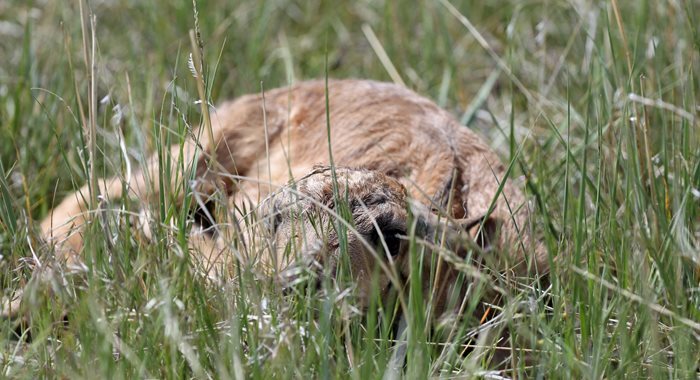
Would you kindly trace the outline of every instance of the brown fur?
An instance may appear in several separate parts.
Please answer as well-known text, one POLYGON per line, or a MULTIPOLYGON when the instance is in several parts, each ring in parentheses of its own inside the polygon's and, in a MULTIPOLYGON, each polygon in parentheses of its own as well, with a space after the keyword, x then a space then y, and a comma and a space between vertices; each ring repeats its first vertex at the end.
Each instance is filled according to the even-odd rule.
MULTIPOLYGON (((446 209, 450 205, 449 216, 458 219, 482 218, 487 213, 506 170, 496 155, 476 135, 431 101, 397 85, 363 80, 330 80, 328 87, 332 156, 337 167, 354 169, 340 169, 338 183, 351 179, 343 191, 366 204, 352 212, 359 235, 370 238, 373 224, 387 213, 406 231, 408 221, 407 204, 413 202, 420 217, 427 221, 435 216, 428 210, 446 209), (382 193, 381 202, 370 196, 382 193)), ((197 190, 206 195, 223 188, 235 204, 259 203, 278 187, 300 179, 298 191, 305 197, 327 207, 332 188, 328 169, 313 169, 318 165, 329 165, 325 88, 324 81, 308 81, 291 87, 272 90, 262 95, 248 95, 223 104, 212 112, 213 143, 204 132, 200 141, 203 152, 215 152, 214 161, 207 154, 199 154, 196 166, 197 190), (238 181, 232 175, 248 177, 251 181, 238 181), (310 190, 314 183, 323 185, 320 189, 310 190)), ((500 262, 521 273, 527 270, 527 261, 540 272, 546 271, 546 263, 527 226, 528 211, 522 192, 507 182, 490 215, 491 220, 500 220, 499 252, 509 252, 500 262)), ((79 227, 84 223, 86 188, 84 188, 62 201, 41 224, 43 235, 57 245, 57 252, 70 261, 78 259, 82 241, 79 227)), ((294 217, 279 211, 280 204, 292 205, 289 186, 263 204, 269 212, 271 205, 277 204, 276 216, 283 219, 271 231, 277 250, 296 237, 300 247, 320 237, 293 234, 288 224, 294 217)), ((358 283, 367 284, 366 276, 378 262, 358 238, 350 242, 348 251, 358 283)), ((130 195, 142 199, 155 199, 158 189, 148 184, 157 182, 157 162, 153 158, 146 169, 136 174, 129 185, 130 195)), ((123 187, 120 179, 106 180, 101 192, 109 198, 120 197, 123 187)), ((201 250, 214 250, 220 256, 222 248, 205 237, 191 242, 201 250)), ((197 145, 191 140, 186 143, 183 157, 186 163, 193 162, 197 145)), ((331 253, 339 250, 326 240, 320 249, 328 260, 338 260, 331 253)), ((268 259, 277 270, 284 270, 292 261, 273 256, 268 259)), ((444 284, 426 284, 426 290, 432 286, 444 289, 455 273, 444 276, 444 284)), ((439 223, 432 221, 426 224, 433 233, 439 223)), ((171 149, 173 157, 179 157, 179 146, 171 149)), ((399 257, 396 261, 399 268, 408 264, 399 257)), ((384 277, 382 286, 387 286, 389 279, 384 277)))

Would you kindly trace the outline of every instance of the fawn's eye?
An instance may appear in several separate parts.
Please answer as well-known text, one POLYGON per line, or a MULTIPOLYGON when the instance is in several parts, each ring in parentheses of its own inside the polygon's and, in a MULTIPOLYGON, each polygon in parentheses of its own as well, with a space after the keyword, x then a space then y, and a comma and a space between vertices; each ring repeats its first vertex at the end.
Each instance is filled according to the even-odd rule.
MULTIPOLYGON (((389 229, 381 231, 388 252, 387 253, 393 257, 396 257, 400 253, 401 239, 398 235, 405 235, 405 231, 398 229, 389 229)), ((372 237, 373 242, 375 246, 380 247, 384 250, 384 247, 377 231, 374 231, 372 237)))
POLYGON ((194 211, 193 218, 196 224, 202 227, 206 231, 214 231, 210 228, 217 224, 214 218, 216 207, 215 201, 208 201, 204 203, 204 208, 199 207, 194 211))

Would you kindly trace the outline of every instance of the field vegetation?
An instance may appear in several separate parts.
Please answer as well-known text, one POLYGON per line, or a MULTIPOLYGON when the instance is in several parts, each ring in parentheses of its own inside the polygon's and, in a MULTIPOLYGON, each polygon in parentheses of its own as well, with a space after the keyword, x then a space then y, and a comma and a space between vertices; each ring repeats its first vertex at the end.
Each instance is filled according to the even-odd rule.
MULTIPOLYGON (((25 288, 23 308, 32 324, 18 327, 16 320, 0 320, 0 375, 16 378, 374 378, 401 372, 408 378, 696 378, 700 373, 700 101, 700 4, 694 0, 626 1, 532 0, 436 1, 150 1, 116 0, 87 1, 4 0, 0 4, 0 282, 4 298, 25 288), (98 219, 101 226, 86 232, 86 265, 79 270, 58 266, 38 230, 39 222, 61 198, 91 180, 114 175, 125 176, 153 154, 182 141, 202 120, 200 102, 215 104, 240 95, 325 76, 333 78, 363 78, 399 82, 434 100, 487 140, 511 169, 509 179, 523 188, 534 207, 533 219, 553 264, 549 276, 508 282, 491 272, 493 288, 500 289, 500 302, 491 306, 490 319, 465 318, 435 328, 425 317, 421 293, 408 289, 408 335, 394 337, 395 311, 375 303, 363 314, 354 306, 352 294, 328 281, 321 288, 285 293, 272 281, 243 271, 224 282, 206 281, 187 251, 188 212, 165 197, 149 205, 153 237, 146 239, 129 216, 144 206, 138 199, 112 200, 123 216, 98 219), (392 350, 400 339, 408 339, 405 368, 392 372, 392 350), (202 56, 204 75, 192 76, 198 53, 202 56)), ((165 159, 159 170, 170 175, 180 169, 165 159)))

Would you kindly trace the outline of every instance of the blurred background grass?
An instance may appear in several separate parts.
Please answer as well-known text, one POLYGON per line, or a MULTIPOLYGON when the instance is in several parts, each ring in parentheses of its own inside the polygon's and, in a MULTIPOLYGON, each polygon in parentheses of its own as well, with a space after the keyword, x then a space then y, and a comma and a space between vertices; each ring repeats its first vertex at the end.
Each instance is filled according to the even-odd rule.
MULTIPOLYGON (((506 162, 516 162, 513 180, 525 187, 536 206, 535 218, 552 257, 563 257, 552 272, 550 289, 535 289, 530 309, 514 329, 535 359, 499 376, 540 375, 547 377, 694 377, 698 374, 700 322, 700 143, 698 121, 700 30, 697 26, 699 1, 450 1, 454 8, 444 1, 197 1, 172 1, 90 1, 87 9, 96 15, 99 177, 123 171, 118 137, 121 133, 135 163, 155 151, 162 129, 180 130, 199 123, 196 86, 187 64, 191 49, 188 33, 198 19, 211 102, 325 75, 327 59, 329 77, 395 80, 379 58, 375 37, 406 85, 443 106, 484 137, 506 162), (546 292, 549 304, 537 296, 546 292), (479 32, 470 32, 464 20, 479 32)), ((282 320, 270 331, 237 323, 263 309, 245 296, 208 287, 165 247, 123 243, 124 262, 83 283, 54 285, 65 289, 34 303, 33 341, 26 346, 9 339, 2 347, 2 369, 13 376, 100 377, 222 377, 243 372, 252 377, 298 377, 305 376, 360 377, 377 374, 386 366, 388 341, 368 342, 368 332, 356 324, 350 338, 325 340, 326 353, 282 320), (60 308, 70 304, 69 327, 61 327, 60 308), (359 361, 348 360, 347 345, 354 347, 359 361), (237 298, 239 307, 232 311, 221 305, 237 298)), ((79 101, 86 105, 88 79, 78 1, 6 1, 0 3, 0 154, 2 166, 0 229, 0 279, 7 295, 31 276, 21 258, 49 252, 38 243, 33 221, 44 217, 55 201, 85 182, 79 101)), ((467 375, 490 367, 482 356, 449 354, 433 347, 422 368, 409 367, 409 375, 467 375)), ((319 329, 321 335, 339 330, 342 319, 319 329)), ((296 319, 312 323, 315 318, 296 314, 296 319)))

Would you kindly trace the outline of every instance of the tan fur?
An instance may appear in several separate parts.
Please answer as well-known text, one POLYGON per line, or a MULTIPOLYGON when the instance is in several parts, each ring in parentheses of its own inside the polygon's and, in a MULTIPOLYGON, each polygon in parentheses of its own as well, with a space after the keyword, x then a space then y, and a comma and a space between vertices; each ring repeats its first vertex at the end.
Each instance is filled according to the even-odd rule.
MULTIPOLYGON (((431 101, 397 85, 363 80, 330 80, 328 86, 332 157, 336 166, 341 168, 338 182, 346 194, 358 199, 382 192, 388 195, 382 204, 359 208, 352 213, 356 223, 366 229, 358 234, 370 237, 367 222, 388 212, 406 228, 408 198, 417 205, 425 221, 433 217, 429 210, 445 209, 451 201, 450 216, 457 219, 479 218, 487 213, 506 170, 496 155, 476 135, 431 101)), ((330 172, 316 167, 329 165, 325 88, 324 81, 310 81, 256 95, 248 95, 223 104, 211 113, 215 145, 202 133, 201 146, 204 152, 215 152, 215 160, 200 152, 196 166, 197 190, 206 195, 218 188, 230 195, 234 204, 257 204, 280 187, 302 178, 299 191, 304 196, 328 207, 330 172), (249 177, 249 181, 237 181, 233 175, 249 177), (321 191, 311 189, 314 183, 325 186, 321 191)), ((527 223, 528 212, 522 192, 507 182, 490 215, 502 223, 498 252, 509 252, 501 261, 522 274, 526 269, 525 261, 537 266, 540 273, 547 270, 542 252, 531 239, 527 223), (518 210, 513 216, 509 210, 518 210)), ((81 249, 80 227, 84 222, 86 187, 69 196, 41 223, 43 235, 57 246, 57 252, 69 260, 76 260, 81 249)), ((348 250, 358 283, 367 284, 367 275, 376 264, 376 259, 358 238, 352 241, 348 250)), ((142 199, 155 199, 158 189, 148 184, 157 182, 157 163, 154 158, 143 171, 136 174, 130 184, 130 195, 142 199)), ((310 250, 309 244, 319 239, 318 235, 302 236, 283 225, 297 218, 276 210, 283 220, 271 232, 277 249, 282 249, 288 240, 299 239, 299 250, 310 250)), ((108 198, 119 198, 123 187, 120 179, 106 180, 101 192, 108 198)), ((220 246, 206 239, 192 238, 199 251, 213 251, 205 254, 227 255, 220 246)), ((263 204, 270 213, 270 205, 292 199, 286 189, 263 204)), ((196 144, 190 140, 185 145, 183 161, 190 164, 195 156, 196 144)), ((272 255, 267 262, 281 271, 290 266, 292 262, 272 255)), ((327 254, 338 250, 325 242, 320 249, 327 254)), ((179 146, 171 149, 173 157, 179 157, 179 146)), ((408 265, 399 257, 397 267, 408 265)), ((448 274, 444 278, 448 282, 455 274, 448 274)), ((381 286, 386 286, 389 280, 385 277, 381 286)), ((217 261, 209 256, 204 261, 217 261)))

